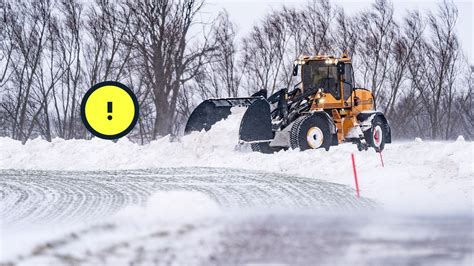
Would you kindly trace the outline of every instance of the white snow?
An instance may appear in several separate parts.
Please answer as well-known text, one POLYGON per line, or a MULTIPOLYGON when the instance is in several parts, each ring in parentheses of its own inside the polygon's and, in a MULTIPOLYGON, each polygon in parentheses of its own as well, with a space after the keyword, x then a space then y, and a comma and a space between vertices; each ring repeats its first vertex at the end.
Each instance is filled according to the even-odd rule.
MULTIPOLYGON (((198 132, 182 137, 179 141, 171 142, 168 136, 146 145, 138 145, 124 138, 115 143, 97 138, 90 140, 72 140, 54 139, 51 143, 38 138, 30 141, 23 145, 18 141, 7 138, 0 138, 0 169, 69 170, 87 171, 95 170, 139 169, 169 167, 209 167, 249 169, 320 179, 355 187, 350 154, 355 153, 361 195, 381 203, 388 212, 407 214, 439 213, 444 214, 471 213, 474 208, 473 163, 473 144, 461 136, 454 142, 423 141, 418 138, 413 141, 387 144, 383 153, 384 168, 381 164, 380 155, 373 151, 359 152, 355 145, 348 144, 332 147, 330 151, 318 150, 305 151, 289 150, 270 155, 251 152, 247 148, 238 146, 238 132, 243 109, 233 109, 233 113, 229 118, 218 123, 208 132, 198 132)), ((159 254, 162 259, 176 265, 184 264, 195 265, 218 248, 224 224, 217 222, 224 213, 210 197, 199 192, 183 191, 169 191, 156 194, 150 197, 146 206, 127 206, 112 217, 104 217, 104 221, 74 225, 31 226, 27 228, 3 228, 0 223, 0 259, 12 259, 22 253, 26 265, 61 264, 58 254, 66 254, 72 258, 88 258, 85 264, 127 265, 132 251, 140 251, 144 263, 154 261, 150 254, 159 254), (113 260, 104 261, 104 253, 114 252, 113 260), (40 252, 33 256, 27 257, 35 252, 40 252)), ((365 246, 354 246, 346 255, 360 260, 360 250, 365 250, 365 246)), ((361 232, 369 238, 378 236, 369 230, 361 232)), ((402 250, 392 250, 390 255, 398 255, 402 250)))
POLYGON ((163 223, 184 223, 188 221, 219 214, 220 210, 216 202, 211 199, 206 195, 202 193, 193 191, 171 191, 167 192, 160 192, 156 193, 149 198, 145 207, 137 205, 135 206, 128 206, 117 213, 115 218, 131 224, 136 223, 147 226, 158 222, 163 223))
MULTIPOLYGON (((198 192, 184 191, 157 192, 149 198, 145 206, 128 206, 111 217, 106 218, 99 222, 85 223, 72 225, 38 226, 31 225, 24 234, 17 228, 11 228, 1 234, 0 243, 7 243, 0 250, 0 259, 14 259, 16 255, 22 254, 26 260, 23 264, 28 265, 62 265, 65 261, 57 261, 56 254, 67 254, 72 258, 89 257, 89 260, 82 263, 88 265, 130 265, 129 261, 130 252, 139 249, 143 249, 143 257, 147 254, 156 254, 157 250, 167 251, 161 253, 161 259, 172 261, 172 265, 180 265, 184 264, 195 265, 213 251, 219 238, 218 233, 221 228, 212 220, 221 213, 218 205, 206 195, 198 192), (101 256, 110 252, 118 253, 112 260, 102 261, 101 256)), ((151 260, 144 257, 145 262, 151 260)))
MULTIPOLYGON (((125 250, 134 250, 139 247, 150 251, 162 249, 169 249, 181 255, 173 260, 173 265, 188 264, 195 264, 201 258, 212 252, 218 237, 214 232, 218 231, 219 227, 207 228, 206 224, 209 219, 219 214, 219 206, 206 195, 198 192, 180 191, 158 192, 150 197, 145 207, 139 206, 131 206, 122 210, 113 217, 107 220, 106 224, 111 225, 110 229, 103 231, 98 234, 85 234, 79 243, 67 246, 67 250, 61 251, 72 255, 80 257, 89 252, 96 253, 108 246, 112 246, 117 243, 129 243, 125 250), (139 240, 145 240, 137 245, 133 244, 139 240), (162 237, 153 237, 149 235, 159 235, 162 237), (187 229, 191 225, 196 229, 187 229), (192 248, 199 246, 199 251, 192 248), (184 241, 178 238, 186 238, 184 241)), ((107 265, 127 265, 126 261, 118 256, 114 261, 107 261, 107 265)), ((88 265, 100 264, 100 261, 90 261, 88 265)))
POLYGON ((322 150, 311 150, 303 152, 296 150, 282 151, 272 155, 251 152, 247 149, 236 149, 238 141, 238 131, 242 114, 240 109, 228 118, 218 123, 208 132, 198 132, 182 137, 180 141, 174 142, 167 136, 145 145, 138 145, 123 137, 117 143, 96 138, 89 140, 65 140, 56 138, 51 143, 38 138, 30 141, 23 145, 18 141, 7 138, 0 138, 0 169, 104 170, 157 168, 164 167, 217 167, 236 168, 289 174, 319 179, 354 186, 354 180, 350 154, 355 153, 361 196, 372 198, 383 204, 389 209, 413 212, 426 211, 454 212, 461 211, 470 211, 474 208, 473 197, 473 143, 468 141, 440 142, 415 140, 411 142, 397 142, 386 145, 383 153, 384 167, 382 167, 379 155, 371 149, 365 152, 358 152, 355 145, 347 144, 331 147, 329 152, 322 150))

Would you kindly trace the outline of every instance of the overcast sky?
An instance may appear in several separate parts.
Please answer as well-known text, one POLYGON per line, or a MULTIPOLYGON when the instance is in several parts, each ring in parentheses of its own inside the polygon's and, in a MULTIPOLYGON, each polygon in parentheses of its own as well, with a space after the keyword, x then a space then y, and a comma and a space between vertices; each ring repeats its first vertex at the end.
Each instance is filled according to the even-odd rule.
MULTIPOLYGON (((223 9, 227 10, 232 20, 238 25, 239 31, 239 35, 243 35, 250 31, 253 25, 259 21, 268 12, 273 9, 278 9, 283 5, 292 6, 296 7, 305 4, 307 0, 208 0, 203 12, 216 13, 223 9)), ((459 16, 457 24, 457 31, 464 52, 469 59, 470 64, 474 66, 474 55, 472 50, 473 46, 473 25, 474 5, 473 0, 454 0, 459 10, 459 16)), ((429 10, 436 11, 438 1, 429 0, 413 1, 393 0, 396 18, 399 22, 407 10, 419 9, 421 11, 429 10)), ((369 8, 373 0, 333 0, 332 2, 340 6, 343 6, 346 12, 350 14, 356 12, 369 8)))

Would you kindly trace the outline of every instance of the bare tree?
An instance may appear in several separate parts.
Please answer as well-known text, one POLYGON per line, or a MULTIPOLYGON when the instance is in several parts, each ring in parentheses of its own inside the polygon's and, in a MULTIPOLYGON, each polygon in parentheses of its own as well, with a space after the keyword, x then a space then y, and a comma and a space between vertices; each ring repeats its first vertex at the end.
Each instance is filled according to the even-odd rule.
POLYGON ((35 80, 37 85, 34 93, 36 101, 41 107, 36 114, 33 120, 37 123, 31 123, 30 130, 33 130, 33 126, 36 126, 42 136, 44 136, 46 140, 51 141, 53 135, 51 118, 49 106, 51 92, 60 80, 65 71, 62 68, 58 67, 58 59, 61 55, 57 53, 57 48, 59 45, 60 32, 58 26, 58 18, 52 14, 47 27, 47 40, 45 43, 45 48, 43 53, 42 64, 35 76, 35 80))
POLYGON ((402 86, 408 77, 407 72, 410 59, 414 54, 415 47, 418 45, 423 36, 424 27, 421 16, 417 11, 408 13, 403 26, 403 32, 396 36, 388 61, 390 65, 390 70, 387 76, 387 82, 388 80, 386 91, 387 99, 382 109, 385 110, 386 117, 402 120, 406 119, 408 117, 400 117, 397 113, 395 116, 395 105, 401 92, 402 86))
POLYGON ((140 114, 137 128, 129 134, 130 138, 145 143, 158 137, 179 132, 194 106, 204 98, 246 95, 264 88, 271 92, 291 85, 293 60, 302 55, 349 53, 353 60, 359 85, 372 89, 380 109, 385 111, 396 137, 452 138, 462 133, 472 140, 472 72, 466 66, 454 29, 457 18, 457 8, 451 0, 442 0, 436 13, 409 12, 401 22, 395 21, 393 4, 387 0, 376 0, 370 9, 350 16, 327 0, 311 0, 301 7, 284 7, 269 12, 243 39, 237 39, 235 26, 225 11, 205 22, 198 20, 204 0, 147 0, 143 1, 121 0, 70 1, 54 0, 17 1, 3 0, 0 4, 0 133, 24 141, 40 135, 48 141, 57 136, 67 138, 90 138, 79 117, 79 103, 86 89, 99 81, 116 80, 126 83, 138 95, 140 114))
POLYGON ((130 31, 130 11, 123 5, 105 0, 96 0, 95 5, 90 6, 87 15, 85 30, 92 41, 84 43, 85 59, 88 63, 85 66, 87 74, 87 80, 89 85, 95 84, 101 81, 110 80, 119 80, 125 77, 128 68, 133 67, 128 64, 132 55, 131 43, 136 33, 130 31))
POLYGON ((334 46, 330 31, 332 22, 335 15, 335 10, 329 0, 314 0, 308 3, 300 13, 303 18, 303 24, 301 25, 306 31, 307 37, 306 41, 307 50, 312 54, 330 54, 334 52, 334 46))
POLYGON ((474 106, 472 102, 474 90, 474 66, 469 66, 471 67, 467 67, 468 72, 465 72, 463 80, 460 82, 467 87, 467 90, 461 92, 457 95, 455 101, 455 109, 457 111, 453 118, 459 121, 458 125, 459 125, 457 133, 455 123, 453 125, 449 130, 452 132, 447 132, 452 135, 448 137, 453 137, 453 134, 462 134, 470 140, 474 139, 473 138, 474 126, 474 106))
POLYGON ((84 137, 84 131, 75 130, 81 125, 79 114, 80 97, 86 89, 83 82, 83 74, 81 53, 82 46, 81 39, 83 6, 77 1, 65 1, 60 3, 58 10, 62 16, 58 21, 58 26, 59 30, 57 38, 58 41, 57 50, 60 56, 57 60, 58 67, 63 70, 60 83, 53 86, 53 99, 55 128, 59 137, 66 139, 77 137, 84 137))
POLYGON ((337 9, 337 17, 336 15, 337 22, 337 26, 335 30, 335 35, 333 38, 338 47, 338 51, 335 52, 345 53, 349 55, 350 57, 354 57, 357 53, 356 48, 358 44, 358 35, 360 30, 359 26, 359 22, 357 18, 348 16, 346 14, 342 8, 337 9))
POLYGON ((189 31, 195 21, 195 16, 202 6, 202 1, 165 1, 145 1, 141 2, 127 1, 126 4, 132 14, 129 34, 136 32, 134 36, 133 47, 140 59, 138 67, 144 72, 145 76, 144 80, 151 89, 156 115, 153 131, 151 135, 153 140, 158 136, 171 134, 175 118, 178 96, 183 84, 194 77, 207 59, 206 55, 215 48, 205 40, 203 44, 197 44, 193 47, 187 43, 190 41, 189 31))
POLYGON ((193 78, 196 82, 195 89, 189 88, 190 91, 200 91, 202 98, 238 97, 243 73, 243 68, 245 68, 245 64, 239 64, 238 59, 235 26, 231 21, 227 12, 224 11, 218 15, 216 21, 212 24, 214 25, 211 36, 212 42, 216 44, 214 52, 208 55, 211 57, 209 63, 202 67, 200 72, 193 78))
POLYGON ((297 57, 304 55, 329 54, 334 52, 333 38, 331 32, 332 28, 331 26, 336 11, 329 1, 325 0, 315 0, 309 2, 300 9, 288 8, 284 7, 281 11, 274 11, 270 13, 264 18, 260 24, 255 26, 249 36, 243 40, 243 61, 247 63, 246 76, 250 92, 265 88, 273 93, 277 89, 284 87, 288 87, 291 83, 292 75, 292 64, 297 57))
POLYGON ((9 3, 0 2, 0 19, 2 27, 0 27, 0 88, 5 84, 9 77, 9 66, 12 60, 13 44, 8 32, 12 28, 5 27, 7 22, 12 18, 7 17, 8 11, 11 7, 6 5, 9 3))
POLYGON ((383 89, 390 69, 388 59, 394 46, 393 44, 396 38, 397 30, 397 26, 393 18, 394 11, 392 3, 385 0, 376 0, 371 9, 360 16, 360 36, 357 54, 359 58, 357 62, 358 67, 354 69, 360 69, 364 82, 364 87, 371 89, 376 101, 383 102, 385 97, 383 89))
POLYGON ((36 119, 41 110, 44 106, 33 100, 35 85, 35 78, 41 66, 44 47, 47 40, 46 36, 48 25, 50 21, 52 8, 52 3, 46 0, 31 3, 25 2, 12 3, 7 15, 6 29, 8 38, 12 41, 13 47, 10 66, 11 70, 10 82, 5 85, 5 99, 2 103, 2 107, 8 115, 11 126, 11 136, 24 142, 30 137, 36 119))
POLYGON ((439 5, 439 9, 436 14, 430 13, 428 16, 429 27, 431 31, 429 41, 425 40, 420 43, 417 48, 417 55, 413 57, 410 66, 411 79, 419 94, 421 102, 424 106, 428 120, 428 126, 430 130, 430 137, 434 139, 447 136, 441 136, 443 126, 450 127, 451 119, 446 119, 444 126, 442 122, 444 118, 451 117, 454 93, 454 86, 456 85, 457 63, 459 56, 459 46, 454 26, 455 27, 458 12, 456 6, 450 2, 444 1, 439 5))
POLYGON ((282 70, 285 67, 284 62, 285 54, 290 34, 288 30, 283 16, 278 12, 274 12, 267 15, 260 26, 255 26, 249 36, 243 40, 243 62, 247 63, 246 74, 249 92, 254 92, 262 89, 266 89, 272 93, 276 90, 282 70))

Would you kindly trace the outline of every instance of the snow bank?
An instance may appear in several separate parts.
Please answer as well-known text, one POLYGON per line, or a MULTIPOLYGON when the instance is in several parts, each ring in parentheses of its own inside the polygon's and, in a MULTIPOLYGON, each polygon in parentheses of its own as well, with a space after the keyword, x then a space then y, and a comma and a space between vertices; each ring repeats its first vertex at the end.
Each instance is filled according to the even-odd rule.
POLYGON ((467 141, 445 142, 414 141, 388 144, 383 154, 385 167, 381 166, 379 155, 372 150, 365 152, 358 152, 355 145, 347 144, 334 147, 328 152, 321 150, 313 150, 302 152, 295 150, 282 151, 272 155, 254 153, 247 150, 236 149, 238 138, 238 131, 242 111, 234 112, 229 118, 218 123, 208 132, 197 132, 183 137, 177 142, 171 142, 169 137, 164 137, 147 145, 137 145, 126 138, 120 139, 117 143, 96 138, 89 140, 71 140, 55 139, 50 143, 40 139, 29 140, 25 145, 9 138, 0 138, 0 169, 49 169, 76 170, 135 169, 169 167, 218 167, 237 168, 290 174, 320 179, 353 186, 353 181, 350 154, 355 153, 361 191, 363 196, 375 199, 387 206, 403 206, 416 210, 473 210, 473 143, 467 141))

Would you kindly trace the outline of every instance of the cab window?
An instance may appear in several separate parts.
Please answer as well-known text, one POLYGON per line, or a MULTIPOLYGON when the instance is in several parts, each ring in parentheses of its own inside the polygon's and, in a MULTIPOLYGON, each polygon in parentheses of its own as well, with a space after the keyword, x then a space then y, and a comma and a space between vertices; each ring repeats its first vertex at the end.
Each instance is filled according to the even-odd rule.
POLYGON ((305 89, 312 88, 323 88, 324 92, 332 94, 336 99, 340 99, 341 97, 339 88, 338 84, 337 73, 337 69, 335 65, 329 65, 322 61, 310 61, 303 66, 303 85, 305 89))
POLYGON ((343 84, 344 96, 344 100, 348 100, 349 97, 351 97, 353 86, 353 80, 352 66, 349 64, 345 64, 345 69, 344 80, 343 84))

